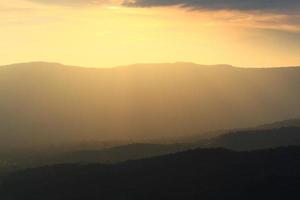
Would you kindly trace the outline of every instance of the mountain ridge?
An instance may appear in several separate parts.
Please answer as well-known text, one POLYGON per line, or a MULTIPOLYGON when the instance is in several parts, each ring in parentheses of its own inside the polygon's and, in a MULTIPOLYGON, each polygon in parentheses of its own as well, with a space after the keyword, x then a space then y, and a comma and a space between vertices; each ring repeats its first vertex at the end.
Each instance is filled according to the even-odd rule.
POLYGON ((33 61, 29 62, 24 62, 0 65, 0 69, 4 67, 28 66, 31 65, 41 65, 46 66, 44 65, 51 66, 60 66, 76 68, 89 69, 93 70, 94 69, 114 69, 131 67, 146 66, 153 66, 158 65, 156 66, 171 65, 175 66, 178 65, 187 65, 206 68, 213 67, 233 68, 244 69, 292 69, 296 69, 300 68, 300 66, 296 65, 295 66, 291 66, 263 67, 254 67, 256 66, 246 67, 235 66, 228 64, 202 64, 191 62, 182 62, 184 61, 179 62, 151 63, 137 63, 126 65, 119 65, 112 67, 95 67, 83 66, 69 65, 57 62, 37 61, 33 61))
POLYGON ((106 69, 71 67, 60 65, 54 70, 51 66, 58 64, 47 64, 38 62, 34 64, 24 64, 25 68, 21 67, 8 67, 0 68, 0 109, 2 113, 0 117, 0 146, 5 149, 14 147, 40 145, 55 145, 67 142, 94 141, 104 141, 123 140, 135 142, 146 141, 161 138, 174 138, 179 136, 194 135, 221 130, 251 127, 266 123, 295 117, 300 115, 299 105, 300 97, 300 68, 296 70, 287 68, 274 69, 270 68, 264 69, 237 68, 231 67, 194 67, 200 65, 183 63, 171 64, 161 64, 154 68, 151 63, 144 68, 132 67, 106 69), (13 143, 12 147, 6 146, 13 143))
POLYGON ((185 199, 189 200, 200 199, 269 199, 296 199, 300 197, 298 188, 300 175, 300 147, 285 147, 280 148, 247 152, 238 152, 221 149, 197 149, 169 155, 139 160, 125 162, 113 165, 93 164, 86 165, 70 164, 41 167, 17 172, 4 176, 0 185, 0 197, 4 200, 20 199, 29 200, 48 199, 62 200, 97 199, 102 198, 112 200, 121 199, 144 199, 148 200, 161 199, 185 199))

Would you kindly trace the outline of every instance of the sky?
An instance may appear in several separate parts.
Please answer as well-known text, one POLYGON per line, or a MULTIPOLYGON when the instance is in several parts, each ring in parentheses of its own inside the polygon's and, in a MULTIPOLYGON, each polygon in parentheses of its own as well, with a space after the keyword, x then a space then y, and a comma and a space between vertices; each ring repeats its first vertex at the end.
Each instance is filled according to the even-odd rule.
POLYGON ((71 65, 93 67, 111 67, 139 63, 177 62, 182 61, 203 64, 229 64, 243 67, 300 66, 300 0, 295 0, 0 0, 0 65, 23 62, 40 61, 57 62, 71 65))

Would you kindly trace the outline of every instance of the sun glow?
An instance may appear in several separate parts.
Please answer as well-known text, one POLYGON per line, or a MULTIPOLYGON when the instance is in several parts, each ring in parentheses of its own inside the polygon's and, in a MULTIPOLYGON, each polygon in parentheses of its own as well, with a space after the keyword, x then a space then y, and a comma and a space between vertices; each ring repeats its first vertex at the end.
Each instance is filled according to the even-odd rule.
POLYGON ((282 15, 262 14, 232 11, 192 11, 178 7, 152 8, 127 8, 118 4, 94 5, 82 7, 48 5, 38 4, 26 1, 14 0, 16 7, 9 3, 1 4, 3 12, 0 13, 0 42, 2 47, 0 50, 1 64, 39 60, 52 61, 75 65, 102 67, 109 67, 140 62, 163 62, 190 61, 204 64, 227 63, 242 66, 264 66, 297 65, 300 61, 299 55, 300 49, 300 40, 296 39, 291 42, 290 38, 299 34, 300 27, 296 24, 289 23, 288 16, 282 15), (283 49, 282 45, 275 45, 278 43, 285 43, 287 48, 283 49), (235 56, 238 51, 240 56, 235 56))

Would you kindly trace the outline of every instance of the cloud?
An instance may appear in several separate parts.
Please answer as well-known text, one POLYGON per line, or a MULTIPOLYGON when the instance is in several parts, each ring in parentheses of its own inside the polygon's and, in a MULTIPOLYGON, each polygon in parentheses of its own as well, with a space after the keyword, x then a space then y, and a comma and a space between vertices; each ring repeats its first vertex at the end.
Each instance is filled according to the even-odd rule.
POLYGON ((215 25, 246 27, 260 29, 270 29, 287 31, 292 32, 300 32, 300 0, 25 0, 28 2, 34 2, 48 5, 73 6, 81 7, 93 5, 122 4, 121 5, 129 7, 145 8, 152 7, 162 7, 175 6, 183 8, 190 12, 190 10, 197 11, 202 11, 196 13, 203 13, 210 12, 208 14, 215 25))
POLYGON ((300 0, 26 0, 28 1, 41 3, 45 4, 68 5, 72 6, 75 5, 100 5, 104 4, 113 3, 121 4, 125 6, 134 7, 150 7, 173 6, 179 6, 197 10, 205 9, 206 10, 229 10, 252 11, 266 11, 289 12, 295 12, 300 11, 300 0))
POLYGON ((218 17, 213 21, 223 24, 261 29, 270 29, 287 31, 300 32, 300 0, 123 0, 123 6, 134 7, 160 7, 177 6, 189 10, 205 12, 203 11, 213 12, 218 11, 217 15, 211 15, 218 17), (230 14, 224 15, 222 14, 223 11, 230 14))
POLYGON ((138 7, 145 7, 168 6, 178 6, 185 7, 198 10, 198 9, 215 10, 229 10, 252 11, 265 11, 288 12, 295 12, 300 11, 300 0, 124 0, 123 5, 127 6, 138 7))
POLYGON ((300 16, 294 15, 277 14, 267 13, 262 14, 250 13, 246 12, 240 13, 231 12, 224 16, 220 15, 217 17, 215 17, 214 21, 217 21, 222 24, 223 23, 227 25, 252 28, 259 29, 263 29, 276 30, 292 32, 300 32, 300 16))

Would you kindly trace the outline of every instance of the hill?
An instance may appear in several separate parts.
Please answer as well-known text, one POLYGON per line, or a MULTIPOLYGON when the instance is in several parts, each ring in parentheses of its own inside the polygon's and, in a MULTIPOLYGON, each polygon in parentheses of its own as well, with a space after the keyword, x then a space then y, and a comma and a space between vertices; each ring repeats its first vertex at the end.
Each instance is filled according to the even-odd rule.
POLYGON ((268 129, 246 130, 229 132, 225 134, 206 141, 206 144, 202 145, 202 147, 221 147, 239 151, 244 150, 253 150, 271 148, 279 147, 283 146, 300 145, 300 127, 284 127, 279 128, 268 129))
POLYGON ((83 165, 59 165, 26 170, 12 174, 4 178, 0 187, 0 197, 4 200, 36 200, 40 199, 49 200, 105 199, 109 200, 126 199, 143 199, 147 200, 162 199, 184 199, 188 200, 197 199, 293 199, 299 199, 300 171, 300 147, 287 147, 274 149, 246 152, 237 152, 221 149, 200 149, 164 156, 112 165, 101 165, 97 164, 83 165))
POLYGON ((300 118, 294 118, 296 119, 291 119, 287 120, 279 121, 267 124, 262 125, 256 128, 259 129, 270 129, 286 127, 300 127, 300 118))
MULTIPOLYGON (((91 163, 104 163, 108 164, 121 162, 129 160, 134 160, 168 154, 182 151, 196 147, 192 144, 143 144, 131 144, 96 150, 86 150, 59 152, 54 153, 50 151, 51 152, 40 152, 32 153, 30 152, 13 155, 8 155, 2 156, 12 163, 17 167, 21 169, 40 166, 57 164, 78 163, 84 164, 91 163)), ((1 170, 1 164, 0 167, 1 170)))
POLYGON ((0 151, 10 151, 14 149, 39 148, 46 146, 54 146, 85 141, 110 141, 119 140, 134 143, 149 141, 156 139, 165 139, 200 134, 210 131, 226 129, 250 127, 269 122, 296 117, 300 115, 299 103, 300 99, 300 68, 295 67, 279 68, 238 68, 226 65, 206 66, 189 63, 159 64, 140 64, 131 66, 101 69, 66 66, 60 64, 37 62, 4 66, 0 67, 0 151))
MULTIPOLYGON (((0 154, 0 171, 4 171, 28 168, 47 165, 73 163, 116 163, 126 161, 146 158, 174 153, 197 148, 224 148, 241 151, 248 150, 256 150, 261 149, 282 147, 287 146, 300 145, 300 127, 284 127, 271 129, 263 128, 254 128, 239 130, 224 131, 220 136, 212 137, 208 139, 200 139, 196 137, 192 141, 190 138, 186 139, 183 138, 182 141, 190 141, 187 143, 181 143, 159 144, 151 143, 121 144, 111 147, 105 147, 100 145, 94 144, 91 146, 86 146, 58 148, 35 152, 29 151, 4 153, 0 154)), ((277 122, 273 124, 286 124, 282 122, 277 122)))

